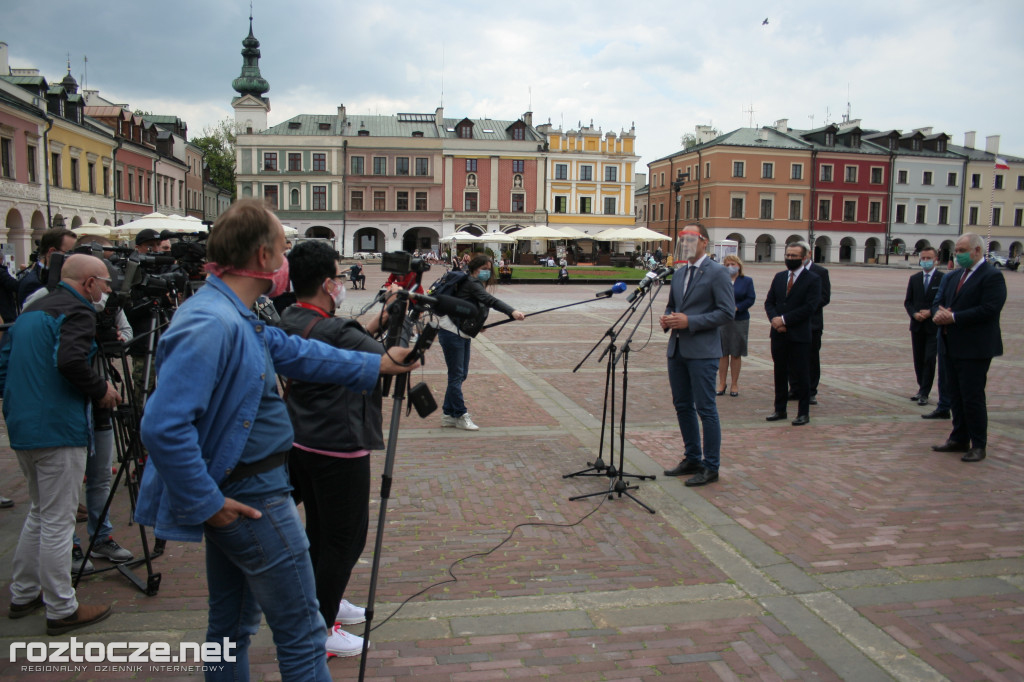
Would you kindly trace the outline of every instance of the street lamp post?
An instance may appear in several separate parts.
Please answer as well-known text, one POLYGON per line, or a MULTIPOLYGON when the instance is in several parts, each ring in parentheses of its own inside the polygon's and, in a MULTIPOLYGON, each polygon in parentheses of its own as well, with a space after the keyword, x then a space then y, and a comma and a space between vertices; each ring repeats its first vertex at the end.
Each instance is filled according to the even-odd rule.
POLYGON ((681 199, 680 192, 685 183, 690 177, 690 172, 684 173, 680 172, 677 177, 672 186, 675 193, 675 216, 673 228, 672 248, 673 260, 673 266, 675 256, 679 217, 681 204, 681 199))

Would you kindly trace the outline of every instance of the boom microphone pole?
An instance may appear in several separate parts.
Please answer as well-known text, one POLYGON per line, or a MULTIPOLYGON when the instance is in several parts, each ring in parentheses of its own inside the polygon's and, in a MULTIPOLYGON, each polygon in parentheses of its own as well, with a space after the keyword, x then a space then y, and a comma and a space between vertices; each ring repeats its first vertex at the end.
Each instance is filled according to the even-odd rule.
MULTIPOLYGON (((618 282, 612 287, 604 291, 596 293, 594 298, 609 298, 614 294, 624 292, 627 288, 624 282, 618 282)), ((524 317, 528 317, 565 308, 592 302, 592 300, 588 299, 587 300, 579 301, 525 314, 524 317)), ((505 319, 489 324, 485 325, 480 329, 482 330, 501 325, 513 321, 512 319, 505 319)), ((445 299, 450 297, 441 297, 445 299)))

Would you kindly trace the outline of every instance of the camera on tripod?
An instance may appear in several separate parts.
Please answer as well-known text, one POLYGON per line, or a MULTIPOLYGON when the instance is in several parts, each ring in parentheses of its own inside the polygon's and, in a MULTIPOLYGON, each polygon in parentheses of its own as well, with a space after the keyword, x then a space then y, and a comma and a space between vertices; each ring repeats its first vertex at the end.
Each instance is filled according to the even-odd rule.
POLYGON ((431 265, 421 258, 414 258, 410 253, 399 251, 384 253, 382 257, 381 267, 382 271, 402 275, 406 275, 412 272, 420 274, 430 270, 431 265))

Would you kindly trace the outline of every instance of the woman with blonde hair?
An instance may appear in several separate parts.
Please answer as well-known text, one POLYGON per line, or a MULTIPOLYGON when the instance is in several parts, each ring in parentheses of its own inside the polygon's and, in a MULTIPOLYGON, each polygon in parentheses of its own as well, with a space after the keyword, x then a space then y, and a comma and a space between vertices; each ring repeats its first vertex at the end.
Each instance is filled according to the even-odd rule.
POLYGON ((743 356, 748 354, 749 309, 755 301, 753 280, 743 274, 743 264, 740 258, 733 254, 729 254, 722 260, 733 281, 736 311, 734 319, 720 328, 722 351, 719 367, 717 395, 725 394, 727 373, 731 370, 730 396, 735 397, 739 395, 738 380, 743 356))

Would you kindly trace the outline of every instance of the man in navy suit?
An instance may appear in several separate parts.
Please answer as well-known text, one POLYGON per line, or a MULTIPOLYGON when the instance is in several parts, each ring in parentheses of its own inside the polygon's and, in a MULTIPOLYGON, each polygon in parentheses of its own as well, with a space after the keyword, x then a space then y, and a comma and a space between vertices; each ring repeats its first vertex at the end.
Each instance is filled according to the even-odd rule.
POLYGON ((927 405, 930 392, 934 382, 936 362, 937 344, 936 326, 931 319, 931 310, 943 276, 936 269, 936 250, 931 247, 926 247, 919 252, 919 261, 922 271, 911 276, 908 283, 904 306, 910 318, 913 360, 918 389, 915 395, 910 397, 920 405, 927 405))
POLYGON ((766 420, 775 421, 787 419, 786 407, 790 377, 792 378, 798 401, 798 416, 791 424, 799 426, 809 423, 810 387, 810 358, 812 339, 812 318, 821 301, 821 279, 803 266, 809 249, 802 243, 791 243, 785 249, 785 262, 787 270, 777 273, 766 296, 765 309, 771 324, 771 350, 774 366, 774 384, 775 388, 774 411, 766 420))
POLYGON ((950 273, 947 277, 958 277, 955 287, 951 282, 944 288, 942 300, 936 301, 932 319, 940 327, 945 347, 945 368, 948 372, 953 423, 953 429, 944 444, 931 448, 939 452, 964 452, 963 462, 979 462, 985 458, 987 442, 987 414, 985 390, 988 370, 992 359, 1003 352, 999 324, 999 317, 1007 295, 1005 280, 999 271, 987 263, 983 256, 984 242, 976 233, 965 233, 956 241, 955 256, 962 273, 950 273))
POLYGON ((685 482, 685 486, 701 486, 719 480, 721 432, 715 397, 715 386, 721 349, 719 328, 734 318, 735 305, 733 284, 726 268, 706 256, 709 237, 706 228, 698 223, 685 225, 678 238, 675 257, 676 269, 673 275, 668 303, 660 322, 663 331, 671 333, 667 349, 668 371, 673 400, 684 445, 684 458, 674 469, 664 471, 666 476, 694 475, 685 482), (701 427, 703 427, 703 448, 701 441, 701 427))
MULTIPOLYGON (((800 241, 796 243, 807 249, 807 256, 804 261, 804 268, 819 277, 821 281, 821 295, 820 302, 811 319, 811 333, 812 337, 809 356, 809 382, 810 404, 817 405, 818 386, 820 381, 820 355, 823 333, 823 308, 830 304, 831 290, 830 279, 828 270, 812 260, 811 246, 805 241, 800 241)), ((789 400, 796 399, 791 375, 789 400)))

